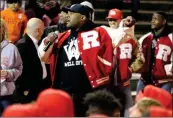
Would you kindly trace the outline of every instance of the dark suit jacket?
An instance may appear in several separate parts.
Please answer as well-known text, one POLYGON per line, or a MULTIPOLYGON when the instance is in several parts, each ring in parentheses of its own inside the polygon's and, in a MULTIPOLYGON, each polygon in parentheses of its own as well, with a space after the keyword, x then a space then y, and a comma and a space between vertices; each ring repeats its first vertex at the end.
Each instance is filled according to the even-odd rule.
POLYGON ((29 90, 29 93, 33 95, 30 95, 36 97, 38 93, 42 90, 43 86, 42 87, 43 81, 43 77, 42 79, 43 72, 41 63, 39 58, 38 55, 37 51, 33 42, 27 34, 25 36, 16 43, 16 45, 20 53, 23 63, 23 70, 22 75, 18 78, 16 82, 16 87, 17 85, 16 91, 20 91, 21 93, 27 90, 29 90))

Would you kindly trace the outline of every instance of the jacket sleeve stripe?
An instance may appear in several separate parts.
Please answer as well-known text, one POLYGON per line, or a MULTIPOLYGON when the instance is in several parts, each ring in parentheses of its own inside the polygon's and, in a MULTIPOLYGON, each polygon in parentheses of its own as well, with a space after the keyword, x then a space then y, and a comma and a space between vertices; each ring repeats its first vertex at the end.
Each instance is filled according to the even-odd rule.
POLYGON ((150 32, 144 35, 139 39, 139 43, 142 44, 143 40, 152 33, 150 32))
POLYGON ((108 80, 109 78, 109 76, 105 76, 107 77, 104 77, 98 80, 96 80, 97 84, 103 83, 104 82, 108 80))
POLYGON ((98 59, 104 64, 108 66, 111 66, 111 63, 108 61, 104 59, 99 56, 98 55, 98 59))

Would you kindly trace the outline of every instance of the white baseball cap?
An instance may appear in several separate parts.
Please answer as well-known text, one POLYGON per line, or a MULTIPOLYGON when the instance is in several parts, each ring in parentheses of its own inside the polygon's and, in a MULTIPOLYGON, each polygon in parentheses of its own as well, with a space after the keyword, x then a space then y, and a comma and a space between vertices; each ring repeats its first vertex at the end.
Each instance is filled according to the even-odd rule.
POLYGON ((94 8, 92 4, 93 3, 91 3, 87 1, 84 1, 80 3, 80 4, 88 7, 93 10, 93 13, 92 13, 90 18, 93 22, 94 20, 94 8))

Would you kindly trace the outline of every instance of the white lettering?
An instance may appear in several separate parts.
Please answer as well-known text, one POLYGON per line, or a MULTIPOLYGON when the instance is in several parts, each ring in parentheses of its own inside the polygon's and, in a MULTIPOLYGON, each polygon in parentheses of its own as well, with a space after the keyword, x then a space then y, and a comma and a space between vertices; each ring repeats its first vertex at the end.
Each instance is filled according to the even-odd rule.
POLYGON ((67 55, 69 62, 74 56, 76 60, 78 60, 80 56, 80 54, 78 48, 77 40, 71 40, 71 43, 70 41, 69 45, 64 46, 64 49, 67 55))
POLYGON ((82 65, 82 60, 78 61, 76 61, 76 65, 82 65))
POLYGON ((129 43, 125 43, 127 44, 122 44, 118 47, 120 47, 120 59, 127 59, 127 58, 131 59, 132 57, 132 53, 131 55, 132 51, 132 45, 129 43))
POLYGON ((81 37, 83 38, 84 45, 83 43, 83 50, 89 49, 89 48, 101 46, 100 45, 99 41, 97 41, 98 36, 98 32, 94 31, 88 31, 90 32, 81 33, 81 37))
POLYGON ((168 56, 171 52, 171 48, 170 47, 165 45, 159 44, 158 54, 156 55, 156 59, 160 59, 164 61, 167 61, 168 56))
POLYGON ((65 62, 64 65, 66 67, 74 66, 74 64, 75 66, 74 61, 70 61, 72 62, 65 62))

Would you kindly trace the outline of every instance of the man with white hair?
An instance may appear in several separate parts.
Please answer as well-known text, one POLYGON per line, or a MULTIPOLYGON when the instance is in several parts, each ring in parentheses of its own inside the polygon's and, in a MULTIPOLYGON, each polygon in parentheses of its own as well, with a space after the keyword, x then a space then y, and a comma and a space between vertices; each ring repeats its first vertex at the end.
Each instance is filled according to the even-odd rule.
MULTIPOLYGON (((46 68, 44 63, 40 61, 39 56, 37 52, 38 45, 38 41, 41 39, 44 29, 44 24, 40 19, 36 18, 32 18, 28 21, 26 29, 26 33, 24 37, 18 41, 16 45, 19 51, 22 58, 23 64, 23 72, 16 82, 17 89, 16 91, 17 96, 21 97, 24 99, 19 102, 23 102, 25 103, 30 102, 36 99, 38 94, 42 91, 43 87, 43 79, 46 78, 47 74, 46 68)), ((20 101, 20 98, 19 99, 20 101)))

